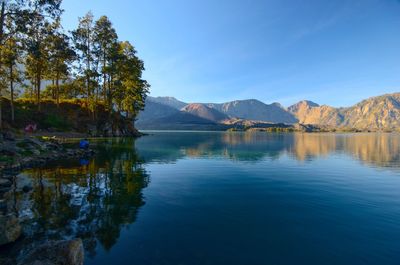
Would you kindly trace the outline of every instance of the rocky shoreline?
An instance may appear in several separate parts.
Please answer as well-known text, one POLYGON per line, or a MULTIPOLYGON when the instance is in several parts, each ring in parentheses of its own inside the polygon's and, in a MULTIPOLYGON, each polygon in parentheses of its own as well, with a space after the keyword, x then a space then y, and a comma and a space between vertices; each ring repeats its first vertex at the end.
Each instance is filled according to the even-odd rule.
MULTIPOLYGON (((32 184, 28 181, 24 181, 22 176, 18 174, 23 169, 42 166, 49 162, 53 161, 76 158, 87 158, 94 155, 94 151, 90 149, 84 150, 79 148, 78 144, 69 146, 62 143, 59 139, 46 137, 40 138, 30 136, 16 137, 10 132, 0 132, 0 247, 6 246, 12 244, 22 237, 24 233, 21 221, 17 215, 15 209, 11 209, 9 202, 13 192, 29 193, 32 189, 32 184)), ((83 264, 83 245, 81 239, 67 240, 46 242, 27 253, 17 264, 25 265, 30 264, 69 264, 73 265, 83 264)), ((0 260, 0 264, 14 264, 16 261, 0 260)))
POLYGON ((27 136, 18 138, 11 133, 7 132, 4 132, 0 134, 0 175, 9 172, 14 173, 26 168, 43 165, 48 162, 58 160, 85 156, 85 157, 94 155, 94 151, 90 149, 85 150, 77 148, 79 146, 67 148, 59 139, 55 138, 46 137, 42 139, 27 136))

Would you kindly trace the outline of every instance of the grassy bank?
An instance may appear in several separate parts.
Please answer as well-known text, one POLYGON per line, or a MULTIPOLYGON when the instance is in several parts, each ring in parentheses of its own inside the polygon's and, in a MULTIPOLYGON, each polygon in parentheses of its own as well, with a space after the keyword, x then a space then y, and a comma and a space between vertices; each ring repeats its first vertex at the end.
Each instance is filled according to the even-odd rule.
POLYGON ((21 98, 16 100, 14 104, 15 114, 14 122, 11 119, 11 106, 9 100, 2 98, 2 105, 3 129, 10 129, 17 133, 23 133, 26 126, 30 124, 36 125, 37 129, 35 133, 42 134, 60 133, 84 135, 96 137, 97 136, 135 136, 139 135, 138 131, 134 128, 132 120, 128 119, 121 114, 117 112, 107 110, 102 103, 97 104, 95 109, 87 105, 86 100, 81 99, 61 100, 58 106, 54 100, 43 100, 41 103, 41 109, 39 110, 34 100, 21 98))

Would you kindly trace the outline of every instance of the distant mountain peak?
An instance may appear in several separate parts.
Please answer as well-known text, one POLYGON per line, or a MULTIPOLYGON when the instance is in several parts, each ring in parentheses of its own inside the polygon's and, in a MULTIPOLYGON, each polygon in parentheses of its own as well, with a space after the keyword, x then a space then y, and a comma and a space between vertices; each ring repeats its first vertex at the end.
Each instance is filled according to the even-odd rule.
POLYGON ((318 107, 320 107, 320 105, 312 101, 306 100, 302 100, 288 107, 288 109, 291 113, 295 113, 296 114, 307 109, 318 107))
POLYGON ((186 103, 178 100, 174 97, 166 96, 162 96, 154 97, 148 96, 147 99, 149 101, 165 105, 172 107, 178 110, 179 110, 188 104, 186 103))
POLYGON ((286 109, 282 106, 284 105, 282 105, 278 102, 274 102, 272 103, 271 104, 271 105, 284 109, 286 109))
POLYGON ((244 100, 237 100, 224 103, 220 104, 215 104, 211 103, 206 105, 208 106, 228 115, 228 116, 242 119, 260 121, 275 123, 285 123, 290 124, 298 122, 293 114, 289 112, 280 105, 276 104, 272 104, 268 105, 256 99, 248 99, 244 100))
POLYGON ((368 98, 350 107, 337 108, 326 105, 318 105, 317 103, 307 100, 302 100, 286 109, 279 103, 266 104, 256 99, 236 100, 220 104, 214 103, 202 104, 204 103, 195 103, 189 104, 180 101, 173 97, 149 97, 144 111, 139 114, 138 125, 143 122, 156 128, 167 128, 173 124, 180 124, 180 126, 185 126, 191 123, 196 129, 197 124, 212 126, 206 128, 210 128, 224 124, 237 122, 249 124, 252 122, 281 123, 290 124, 297 123, 324 126, 332 128, 348 128, 366 130, 383 130, 400 129, 400 93, 394 93, 368 98))
POLYGON ((265 104, 259 100, 255 99, 243 99, 241 100, 236 100, 224 103, 225 104, 233 103, 234 104, 246 103, 253 104, 265 104))
POLYGON ((191 103, 182 108, 181 110, 192 114, 197 116, 211 121, 218 122, 229 118, 229 116, 215 109, 210 107, 205 104, 197 103, 191 103))
POLYGON ((308 100, 302 100, 296 104, 305 104, 311 107, 319 107, 320 105, 312 101, 308 100))

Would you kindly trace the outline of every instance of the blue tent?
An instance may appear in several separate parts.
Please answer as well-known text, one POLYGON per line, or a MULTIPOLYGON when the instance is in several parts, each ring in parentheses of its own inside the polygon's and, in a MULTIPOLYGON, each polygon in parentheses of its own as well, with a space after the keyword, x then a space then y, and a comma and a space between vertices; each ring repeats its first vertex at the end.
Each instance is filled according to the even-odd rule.
POLYGON ((83 149, 88 149, 89 147, 89 141, 86 139, 82 139, 79 144, 80 148, 83 149))

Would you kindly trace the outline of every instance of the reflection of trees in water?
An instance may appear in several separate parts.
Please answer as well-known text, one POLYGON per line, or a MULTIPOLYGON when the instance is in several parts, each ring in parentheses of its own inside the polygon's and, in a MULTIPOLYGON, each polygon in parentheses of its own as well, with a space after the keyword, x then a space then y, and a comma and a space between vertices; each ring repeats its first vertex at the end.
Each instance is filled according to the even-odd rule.
POLYGON ((249 161, 256 161, 266 158, 277 158, 286 153, 300 161, 312 159, 317 157, 326 156, 332 153, 346 153, 362 161, 376 166, 395 167, 399 167, 400 155, 400 135, 396 134, 377 133, 361 134, 330 134, 308 133, 279 134, 258 132, 253 132, 237 133, 162 133, 138 140, 137 147, 141 154, 144 153, 147 161, 154 161, 173 162, 185 156, 194 157, 210 157, 221 156, 232 160, 249 161))
MULTIPOLYGON (((84 242, 85 248, 90 255, 95 255, 95 249, 98 241, 106 249, 110 249, 116 242, 123 227, 135 221, 138 210, 144 203, 141 190, 149 184, 149 178, 138 158, 133 140, 126 140, 122 143, 114 139, 99 147, 100 155, 84 166, 62 166, 26 171, 27 175, 33 178, 33 190, 29 199, 31 211, 30 218, 25 222, 29 240, 33 239, 37 241, 47 239, 56 239, 72 237, 80 237, 84 242)), ((21 206, 27 202, 20 202, 21 206)), ((36 243, 32 240, 31 245, 36 243)))

